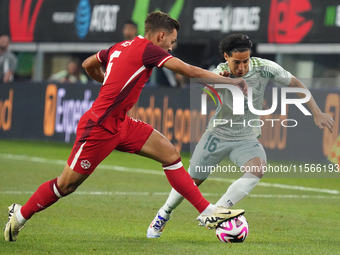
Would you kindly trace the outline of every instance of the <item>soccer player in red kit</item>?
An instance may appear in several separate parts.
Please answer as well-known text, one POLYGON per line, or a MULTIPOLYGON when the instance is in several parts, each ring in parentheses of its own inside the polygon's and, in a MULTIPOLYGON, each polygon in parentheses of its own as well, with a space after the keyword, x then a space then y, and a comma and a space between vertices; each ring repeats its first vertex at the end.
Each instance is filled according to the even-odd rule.
MULTIPOLYGON (((201 213, 197 219, 205 226, 209 228, 216 227, 218 223, 242 214, 245 210, 230 210, 210 204, 201 194, 199 190, 183 167, 179 152, 165 137, 146 123, 128 117, 127 113, 137 101, 144 85, 151 75, 153 66, 168 68, 173 71, 188 77, 203 78, 220 78, 221 76, 194 66, 189 65, 174 57, 167 52, 172 50, 172 44, 176 42, 179 23, 163 12, 154 12, 149 14, 145 22, 145 37, 137 36, 133 40, 121 42, 88 58, 83 62, 83 66, 87 73, 95 80, 103 84, 98 97, 90 108, 81 118, 78 124, 76 140, 69 158, 63 172, 59 177, 42 184, 30 198, 25 205, 14 204, 9 207, 9 219, 4 231, 5 241, 16 241, 19 232, 27 221, 35 213, 45 209, 55 203, 61 198, 74 192, 77 188, 95 169, 99 163, 115 149, 121 151, 137 154, 154 159, 162 164, 166 175, 172 187, 182 195, 201 213), (100 70, 103 66, 107 67, 105 74, 100 70)), ((232 79, 224 77, 225 82, 242 88, 245 94, 248 86, 242 78, 232 79)))

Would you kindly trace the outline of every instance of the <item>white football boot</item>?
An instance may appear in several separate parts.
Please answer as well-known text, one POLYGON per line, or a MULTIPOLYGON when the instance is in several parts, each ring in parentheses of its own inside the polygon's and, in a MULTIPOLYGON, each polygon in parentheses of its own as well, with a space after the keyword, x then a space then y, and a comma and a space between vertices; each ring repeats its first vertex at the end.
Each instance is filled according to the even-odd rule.
POLYGON ((161 235, 166 224, 170 218, 170 214, 166 214, 162 206, 160 209, 153 220, 148 228, 147 233, 147 238, 159 238, 161 235), (162 214, 161 216, 161 212, 162 214))
POLYGON ((203 226, 209 229, 216 228, 219 223, 238 216, 244 214, 244 210, 242 209, 234 210, 230 210, 222 206, 217 206, 217 207, 214 213, 210 215, 199 215, 196 220, 199 221, 199 226, 203 226))
POLYGON ((19 223, 17 219, 15 214, 17 210, 20 210, 22 206, 18 204, 12 204, 9 208, 8 206, 9 212, 9 218, 7 223, 4 229, 4 234, 5 240, 9 242, 13 242, 17 240, 17 235, 18 237, 19 231, 23 228, 24 228, 25 223, 19 223))

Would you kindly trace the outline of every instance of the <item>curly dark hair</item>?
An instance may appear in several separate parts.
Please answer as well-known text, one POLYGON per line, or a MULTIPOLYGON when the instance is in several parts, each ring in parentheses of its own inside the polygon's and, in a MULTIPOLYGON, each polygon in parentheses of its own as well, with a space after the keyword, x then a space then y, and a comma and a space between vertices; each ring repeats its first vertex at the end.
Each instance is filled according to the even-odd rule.
POLYGON ((170 33, 175 29, 178 31, 180 26, 178 21, 174 19, 169 15, 163 12, 159 11, 156 11, 149 13, 145 21, 145 34, 149 33, 150 32, 155 32, 161 30, 159 29, 163 29, 166 31, 170 33))
POLYGON ((234 52, 242 52, 250 50, 250 53, 253 45, 251 41, 247 35, 241 34, 233 34, 228 36, 220 42, 220 47, 219 45, 220 52, 223 56, 225 52, 229 57, 232 56, 233 51, 234 52))

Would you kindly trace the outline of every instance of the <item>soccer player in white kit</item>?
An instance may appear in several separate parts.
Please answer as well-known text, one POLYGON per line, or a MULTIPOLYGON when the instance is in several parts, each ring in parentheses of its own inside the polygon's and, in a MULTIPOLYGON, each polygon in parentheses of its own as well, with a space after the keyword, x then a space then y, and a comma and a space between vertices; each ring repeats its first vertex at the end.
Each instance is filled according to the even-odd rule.
MULTIPOLYGON (((222 101, 218 106, 215 113, 211 119, 205 132, 196 147, 190 161, 190 165, 188 170, 191 177, 198 186, 207 179, 210 173, 208 166, 217 166, 226 156, 238 166, 250 170, 243 173, 243 176, 231 184, 224 195, 220 198, 216 205, 229 208, 249 194, 263 176, 263 169, 266 165, 267 159, 263 146, 259 143, 257 139, 261 134, 261 128, 244 125, 232 125, 229 123, 248 123, 248 121, 256 119, 260 120, 259 116, 254 114, 245 107, 245 111, 244 115, 233 115, 233 98, 230 90, 224 89, 219 89, 218 93, 222 101), (214 127, 214 119, 221 119, 228 120, 228 123, 214 127), (205 169, 205 171, 197 171, 197 169, 205 169)), ((213 72, 225 76, 230 76, 231 78, 242 77, 252 89, 252 104, 255 109, 262 109, 265 88, 269 81, 273 81, 285 86, 307 89, 304 84, 276 63, 272 61, 255 57, 250 57, 251 51, 252 43, 248 36, 241 34, 232 34, 220 42, 220 51, 227 62, 220 63, 213 72)), ((175 189, 172 189, 166 202, 160 209, 148 228, 147 233, 147 238, 156 238, 160 236, 172 212, 184 199, 175 189)), ((328 114, 321 112, 312 96, 307 103, 314 117, 315 124, 321 129, 325 126, 332 132, 334 121, 328 114)), ((297 93, 298 96, 303 98, 306 95, 297 93)))

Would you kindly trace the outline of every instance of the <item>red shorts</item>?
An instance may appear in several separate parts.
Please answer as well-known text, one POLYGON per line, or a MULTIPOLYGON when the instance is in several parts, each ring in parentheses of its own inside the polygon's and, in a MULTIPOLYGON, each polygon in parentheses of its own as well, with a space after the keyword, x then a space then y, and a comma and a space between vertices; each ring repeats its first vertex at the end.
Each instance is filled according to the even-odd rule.
POLYGON ((71 154, 67 162, 71 169, 81 174, 90 175, 101 161, 105 159, 114 149, 125 152, 134 153, 139 153, 141 149, 151 134, 154 129, 152 126, 139 120, 133 119, 127 116, 123 123, 122 128, 116 133, 112 133, 102 126, 98 125, 85 114, 81 118, 78 124, 76 140, 73 147, 71 154))

